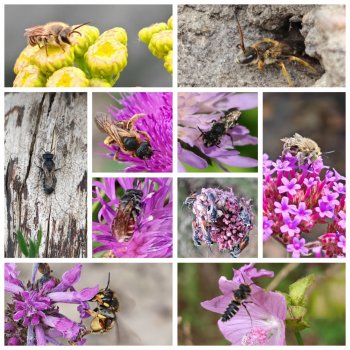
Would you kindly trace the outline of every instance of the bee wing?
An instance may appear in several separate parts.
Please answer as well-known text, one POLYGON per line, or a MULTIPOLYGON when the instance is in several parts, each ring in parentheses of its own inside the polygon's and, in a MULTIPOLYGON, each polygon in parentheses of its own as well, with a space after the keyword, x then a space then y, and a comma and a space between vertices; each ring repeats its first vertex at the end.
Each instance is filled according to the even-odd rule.
POLYGON ((132 218, 132 213, 133 205, 131 201, 124 206, 120 202, 115 218, 113 219, 112 226, 112 232, 113 234, 116 238, 118 240, 123 237, 127 235, 129 225, 130 221, 132 218))
POLYGON ((29 36, 49 36, 50 34, 46 29, 44 26, 40 25, 39 26, 29 27, 31 28, 26 28, 25 31, 24 35, 28 37, 29 36))
POLYGON ((128 136, 128 133, 124 131, 122 127, 122 122, 118 123, 112 120, 111 116, 105 113, 100 112, 96 114, 95 118, 96 124, 100 130, 108 135, 113 138, 113 139, 118 145, 120 147, 123 149, 123 146, 122 137, 128 136))

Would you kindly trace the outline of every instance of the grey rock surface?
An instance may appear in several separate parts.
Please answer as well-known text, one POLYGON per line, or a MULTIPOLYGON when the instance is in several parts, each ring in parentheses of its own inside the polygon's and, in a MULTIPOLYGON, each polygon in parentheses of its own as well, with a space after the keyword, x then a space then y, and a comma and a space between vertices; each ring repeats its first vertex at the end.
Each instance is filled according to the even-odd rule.
MULTIPOLYGON (((209 87, 283 87, 289 85, 276 64, 265 65, 265 69, 259 71, 255 65, 240 65, 235 63, 235 58, 240 51, 237 46, 240 42, 235 16, 236 12, 244 34, 244 39, 246 47, 259 41, 263 38, 270 38, 278 40, 297 40, 302 43, 306 37, 304 52, 309 55, 305 59, 316 69, 317 73, 297 63, 287 62, 285 64, 295 86, 307 87, 312 86, 345 86, 345 10, 344 6, 296 5, 180 5, 178 9, 178 86, 209 87), (322 19, 333 15, 332 23, 322 28, 322 19)), ((299 54, 298 57, 305 58, 299 54)))

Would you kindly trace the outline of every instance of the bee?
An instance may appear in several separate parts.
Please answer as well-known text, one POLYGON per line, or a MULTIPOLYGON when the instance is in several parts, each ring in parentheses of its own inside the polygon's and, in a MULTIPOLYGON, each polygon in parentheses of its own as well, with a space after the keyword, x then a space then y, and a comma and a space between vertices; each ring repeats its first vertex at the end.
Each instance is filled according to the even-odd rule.
POLYGON ((236 244, 229 253, 232 258, 238 258, 243 250, 248 246, 249 242, 249 235, 246 235, 242 240, 241 242, 236 244))
POLYGON ((232 108, 224 112, 224 115, 220 117, 217 121, 215 120, 212 121, 213 125, 209 131, 204 131, 198 127, 199 131, 200 131, 204 146, 206 147, 219 146, 221 142, 221 140, 224 135, 228 135, 231 139, 233 146, 232 136, 227 132, 238 124, 238 120, 241 114, 241 112, 236 108, 232 108))
POLYGON ((214 193, 210 192, 207 194, 209 205, 207 209, 207 211, 208 217, 210 222, 217 222, 217 221, 223 214, 224 213, 220 210, 218 210, 216 203, 216 197, 214 193))
POLYGON ((112 233, 116 238, 118 242, 127 242, 130 240, 134 233, 136 221, 141 211, 141 202, 143 194, 142 190, 133 189, 125 190, 125 194, 121 197, 120 201, 115 218, 113 219, 111 229, 112 229, 112 233))
POLYGON ((251 294, 251 289, 249 285, 245 284, 241 283, 243 284, 240 284, 238 289, 234 290, 233 289, 233 293, 234 299, 230 302, 222 316, 221 319, 222 322, 226 322, 233 318, 239 310, 241 305, 242 306, 243 306, 247 312, 250 318, 251 318, 250 314, 245 304, 250 302, 251 301, 246 301, 251 294))
POLYGON ((293 137, 285 138, 281 139, 282 142, 284 142, 282 156, 283 157, 288 153, 297 158, 299 166, 306 164, 310 160, 312 164, 314 162, 321 157, 322 153, 320 148, 315 141, 309 138, 305 138, 299 134, 295 133, 293 137))
POLYGON ((99 128, 108 135, 104 142, 107 146, 116 145, 119 147, 114 156, 114 160, 118 160, 118 155, 120 151, 133 157, 145 160, 150 159, 154 153, 151 147, 149 134, 145 131, 137 130, 134 125, 137 120, 145 116, 144 113, 134 115, 129 120, 117 121, 113 121, 110 116, 104 113, 98 113, 95 119, 99 128))
POLYGON ((70 26, 63 22, 49 22, 43 25, 40 25, 25 29, 24 35, 27 39, 28 45, 33 46, 39 45, 39 48, 45 47, 47 57, 48 55, 47 47, 50 45, 59 46, 64 52, 64 44, 72 45, 71 41, 69 40, 70 36, 74 33, 81 35, 81 33, 77 30, 83 26, 88 24, 89 22, 77 25, 70 26))
POLYGON ((42 156, 43 160, 42 165, 37 167, 41 170, 41 174, 43 175, 43 187, 44 191, 46 194, 50 194, 54 192, 56 187, 57 179, 55 175, 55 172, 60 169, 58 167, 57 169, 53 158, 54 158, 54 154, 50 152, 45 152, 42 156))
POLYGON ((259 70, 263 70, 266 65, 276 64, 281 70, 282 74, 287 81, 289 86, 294 86, 294 83, 285 66, 284 61, 296 62, 306 67, 314 73, 318 74, 317 70, 306 61, 294 55, 294 51, 292 47, 285 42, 281 42, 270 38, 264 38, 250 46, 245 47, 244 43, 243 32, 238 19, 237 14, 235 14, 238 30, 240 37, 240 43, 236 46, 242 50, 235 58, 235 63, 245 65, 256 65, 259 70))
POLYGON ((91 299, 88 301, 97 302, 97 307, 92 310, 88 309, 87 311, 93 318, 93 319, 90 325, 90 333, 104 333, 112 329, 117 319, 116 315, 119 309, 119 301, 114 292, 109 288, 110 280, 110 274, 109 272, 108 277, 107 285, 104 289, 100 289, 98 293, 91 299))

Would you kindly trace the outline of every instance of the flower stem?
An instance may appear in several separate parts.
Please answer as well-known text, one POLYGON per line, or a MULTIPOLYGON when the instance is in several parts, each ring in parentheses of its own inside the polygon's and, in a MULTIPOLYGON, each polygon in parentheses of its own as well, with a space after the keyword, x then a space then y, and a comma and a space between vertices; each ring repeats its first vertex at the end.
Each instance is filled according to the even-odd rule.
POLYGON ((304 345, 304 344, 303 340, 299 331, 295 331, 295 337, 297 341, 298 345, 304 345))

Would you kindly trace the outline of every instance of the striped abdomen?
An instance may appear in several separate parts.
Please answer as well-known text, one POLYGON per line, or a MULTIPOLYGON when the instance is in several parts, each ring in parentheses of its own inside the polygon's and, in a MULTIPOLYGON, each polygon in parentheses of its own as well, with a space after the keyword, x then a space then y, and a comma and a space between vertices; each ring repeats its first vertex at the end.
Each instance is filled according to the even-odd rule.
POLYGON ((236 300, 232 300, 228 306, 227 307, 224 313, 221 318, 221 322, 225 322, 229 320, 234 316, 235 316, 238 311, 239 311, 239 307, 241 306, 241 302, 240 302, 236 300))

